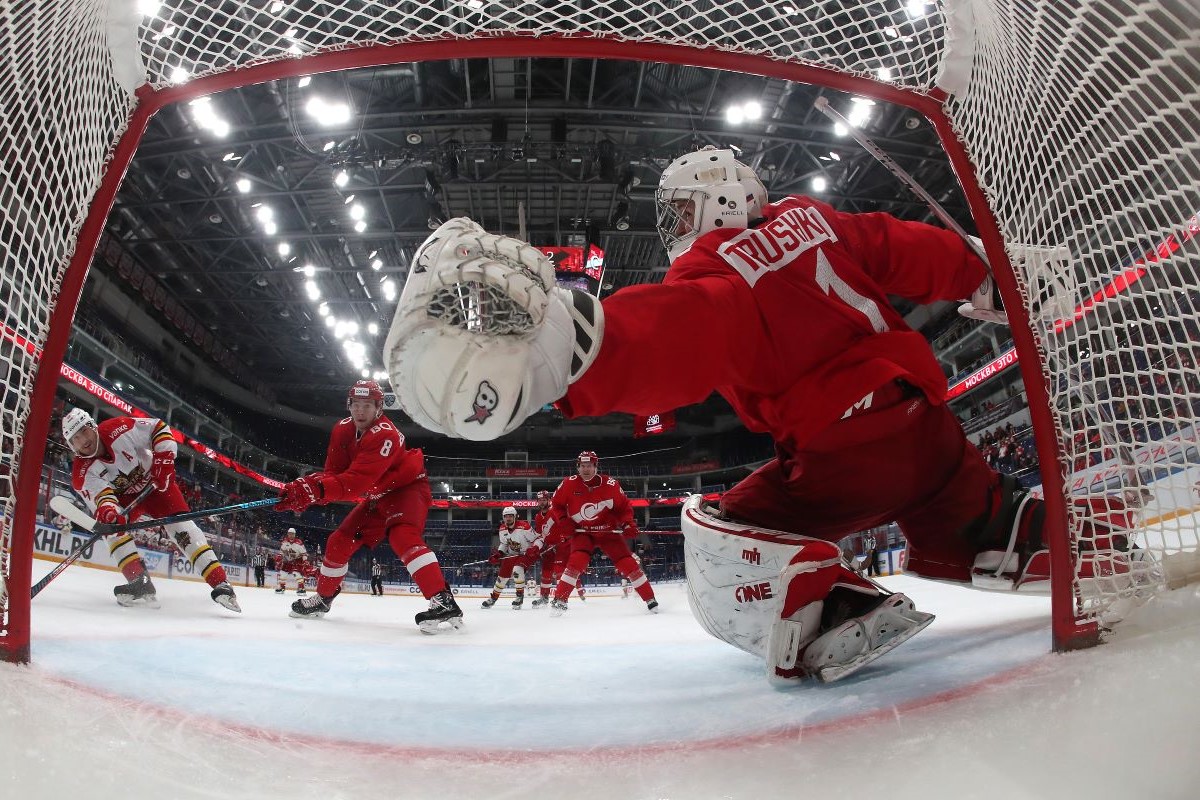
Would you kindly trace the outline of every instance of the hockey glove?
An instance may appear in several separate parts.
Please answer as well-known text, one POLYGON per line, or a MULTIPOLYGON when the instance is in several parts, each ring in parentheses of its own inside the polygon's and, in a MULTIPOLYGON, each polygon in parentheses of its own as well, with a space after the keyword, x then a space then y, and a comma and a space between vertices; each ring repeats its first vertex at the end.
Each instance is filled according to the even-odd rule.
POLYGON ((97 508, 95 515, 95 519, 100 523, 112 525, 121 525, 127 523, 127 518, 118 511, 117 506, 110 503, 105 503, 97 508))
POLYGON ((490 555, 488 559, 488 563, 494 565, 499 564, 502 559, 502 555, 500 551, 495 551, 490 555))
POLYGON ((174 471, 175 455, 167 451, 155 451, 150 472, 150 479, 157 491, 164 492, 168 490, 174 477, 174 471))
POLYGON ((622 531, 622 535, 626 538, 631 539, 635 538, 641 533, 635 523, 631 522, 626 523, 622 531))
POLYGON ((541 551, 537 545, 533 545, 527 549, 525 554, 527 562, 531 564, 535 562, 539 558, 541 551))
POLYGON ((322 473, 312 473, 284 485, 280 492, 278 504, 274 508, 278 511, 293 511, 298 514, 323 499, 324 493, 321 481, 322 473))
POLYGON ((595 359, 603 335, 603 311, 597 297, 556 287, 553 264, 542 252, 518 239, 490 234, 467 218, 456 218, 440 226, 417 251, 384 346, 383 357, 401 406, 421 427, 453 437, 487 441, 516 429, 525 419, 549 403, 559 400, 595 359), (464 298, 471 298, 470 312, 464 312, 464 298))

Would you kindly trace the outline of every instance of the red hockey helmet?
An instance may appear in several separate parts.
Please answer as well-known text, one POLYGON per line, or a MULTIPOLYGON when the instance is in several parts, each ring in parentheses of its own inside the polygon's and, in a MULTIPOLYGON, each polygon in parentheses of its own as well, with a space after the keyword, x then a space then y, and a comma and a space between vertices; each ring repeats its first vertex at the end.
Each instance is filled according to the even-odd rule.
POLYGON ((539 502, 542 501, 550 501, 552 497, 552 493, 547 490, 541 490, 536 493, 536 498, 539 502))
POLYGON ((598 455, 593 451, 582 451, 577 458, 577 464, 592 463, 598 467, 598 455))
POLYGON ((348 392, 347 401, 347 410, 352 402, 357 399, 369 399, 375 402, 379 413, 382 414, 384 399, 384 395, 381 387, 375 380, 359 380, 352 386, 348 392))

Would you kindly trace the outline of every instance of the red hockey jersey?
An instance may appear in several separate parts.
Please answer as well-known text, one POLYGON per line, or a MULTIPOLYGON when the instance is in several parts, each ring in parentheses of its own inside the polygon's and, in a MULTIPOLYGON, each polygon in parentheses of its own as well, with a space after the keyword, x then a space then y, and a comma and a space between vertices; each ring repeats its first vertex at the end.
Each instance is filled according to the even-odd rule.
POLYGON ((348 417, 337 424, 333 430, 320 480, 324 493, 322 503, 378 499, 389 492, 426 478, 423 454, 419 448, 406 449, 404 435, 385 417, 380 417, 370 428, 359 436, 352 419, 348 417))
POLYGON ((551 537, 569 537, 577 532, 608 533, 621 530, 626 524, 633 521, 632 507, 618 481, 604 474, 599 473, 587 482, 577 475, 565 478, 553 494, 550 514, 554 521, 551 537))
POLYGON ((699 402, 716 389, 729 401, 749 430, 771 433, 784 446, 796 450, 882 385, 899 378, 919 388, 934 404, 943 402, 947 380, 923 336, 911 330, 886 300, 889 293, 924 303, 968 297, 985 278, 985 266, 955 234, 926 224, 900 221, 886 214, 845 214, 818 200, 799 196, 765 207, 767 221, 754 229, 714 231, 699 238, 671 267, 663 283, 625 288, 604 301, 605 335, 597 359, 558 404, 568 416, 596 416, 615 411, 647 415, 699 402))

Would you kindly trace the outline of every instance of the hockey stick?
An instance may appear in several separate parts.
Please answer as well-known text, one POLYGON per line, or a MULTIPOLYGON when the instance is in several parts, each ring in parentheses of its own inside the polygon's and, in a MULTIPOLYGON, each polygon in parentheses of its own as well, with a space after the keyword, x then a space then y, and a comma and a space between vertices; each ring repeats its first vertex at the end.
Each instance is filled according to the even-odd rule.
POLYGON ((220 516, 241 511, 274 506, 279 502, 279 498, 269 498, 207 509, 191 511, 165 517, 115 525, 100 523, 64 498, 62 503, 56 504, 60 496, 51 499, 51 508, 69 519, 77 526, 103 536, 124 532, 168 525, 209 517, 220 516))
POLYGON ((986 254, 961 226, 949 214, 915 179, 872 141, 858 130, 842 115, 831 107, 827 98, 819 96, 814 104, 819 111, 835 122, 842 125, 852 137, 871 155, 920 198, 924 201, 937 218, 950 230, 958 234, 991 271, 986 254))
MULTIPOLYGON (((44 577, 31 587, 31 599, 35 597, 64 570, 76 561, 83 553, 106 534, 94 531, 62 561, 58 564, 44 577)), ((95 525, 95 520, 76 506, 65 496, 57 495, 50 500, 50 508, 87 531, 92 529, 77 523, 77 519, 85 518, 95 525), (64 513, 69 509, 69 513, 64 513)), ((149 483, 124 511, 128 512, 139 505, 156 488, 149 483)))

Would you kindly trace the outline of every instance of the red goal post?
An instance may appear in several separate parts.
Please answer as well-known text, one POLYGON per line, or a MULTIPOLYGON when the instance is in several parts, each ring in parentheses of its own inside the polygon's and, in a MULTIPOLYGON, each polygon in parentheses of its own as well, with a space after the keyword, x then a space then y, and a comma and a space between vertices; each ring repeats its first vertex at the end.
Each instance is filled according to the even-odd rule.
POLYGON ((1196 397, 1186 366, 1198 316, 1187 290, 1198 285, 1199 242, 1186 235, 1200 208, 1197 120, 1196 10, 1190 0, 1059 2, 1044 0, 947 0, 910 11, 902 0, 814 0, 752 4, 739 0, 546 0, 537 4, 505 0, 239 0, 29 0, 0 9, 0 256, 1 360, 6 372, 0 427, 1 572, 8 588, 0 613, 0 657, 21 662, 29 656, 29 592, 37 494, 56 383, 80 290, 120 182, 151 116, 164 106, 232 87, 324 71, 425 60, 506 57, 605 58, 673 62, 815 84, 909 107, 934 124, 968 199, 1006 299, 1041 462, 1050 535, 1060 557, 1054 559, 1054 641, 1059 649, 1093 643, 1121 603, 1168 583, 1163 560, 1196 551, 1194 506, 1196 397), (1137 560, 1105 543, 1076 541, 1086 513, 1067 498, 1147 490, 1137 560), (1101 579, 1079 580, 1080 549, 1107 564, 1101 579), (1066 254, 1060 258, 1015 259, 1018 244, 1066 254))

